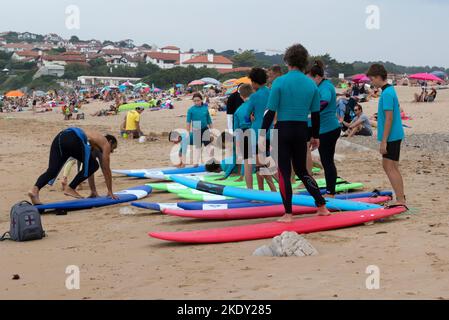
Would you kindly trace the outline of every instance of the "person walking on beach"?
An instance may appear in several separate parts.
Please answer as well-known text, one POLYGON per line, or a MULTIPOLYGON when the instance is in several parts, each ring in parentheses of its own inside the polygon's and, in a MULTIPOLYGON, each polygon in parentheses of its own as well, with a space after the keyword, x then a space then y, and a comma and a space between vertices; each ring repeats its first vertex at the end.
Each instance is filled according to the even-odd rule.
POLYGON ((98 197, 95 184, 94 173, 99 169, 99 165, 93 155, 93 150, 98 150, 102 155, 101 160, 102 164, 101 168, 106 181, 106 185, 108 190, 108 196, 113 199, 117 199, 112 190, 112 175, 110 167, 110 155, 117 147, 117 141, 115 137, 111 135, 102 136, 99 132, 91 130, 83 130, 79 128, 73 127, 60 132, 55 138, 51 146, 50 152, 48 169, 40 176, 30 192, 28 194, 33 204, 36 205, 42 204, 39 195, 40 190, 48 184, 52 185, 66 162, 71 158, 75 159, 82 163, 83 169, 78 173, 74 179, 64 190, 64 195, 81 199, 81 195, 77 193, 76 189, 83 181, 88 180, 91 191, 91 197, 98 197))
POLYGON ((327 196, 333 198, 335 197, 336 191, 336 184, 338 176, 334 158, 335 157, 336 145, 341 133, 341 128, 336 113, 336 92, 335 88, 331 82, 324 77, 324 65, 321 61, 317 60, 310 69, 308 74, 318 86, 320 97, 320 127, 319 138, 320 142, 319 149, 320 158, 324 169, 327 189, 327 196))
MULTIPOLYGON (((289 72, 275 80, 272 87, 268 103, 268 110, 265 115, 262 128, 266 131, 270 128, 277 112, 277 122, 275 127, 278 131, 278 159, 279 185, 285 209, 285 215, 278 221, 288 223, 293 221, 292 210, 292 188, 291 179, 292 163, 295 172, 315 201, 319 215, 330 215, 326 207, 326 203, 315 180, 309 173, 307 168, 308 115, 312 114, 312 135, 311 144, 313 148, 318 148, 320 144, 319 136, 320 126, 320 96, 317 85, 308 77, 304 73, 308 63, 309 53, 301 44, 296 44, 287 49, 284 59, 288 66, 289 72)), ((265 145, 265 137, 261 136, 259 140, 259 145, 265 145)))
POLYGON ((397 200, 396 205, 406 205, 406 197, 404 191, 404 185, 402 176, 399 169, 399 165, 401 146, 402 141, 405 135, 402 123, 399 101, 394 87, 388 84, 387 79, 387 71, 383 65, 379 64, 373 64, 368 70, 367 75, 375 86, 382 89, 382 93, 380 97, 378 108, 378 140, 380 143, 380 152, 383 157, 382 165, 385 171, 395 192, 397 200))

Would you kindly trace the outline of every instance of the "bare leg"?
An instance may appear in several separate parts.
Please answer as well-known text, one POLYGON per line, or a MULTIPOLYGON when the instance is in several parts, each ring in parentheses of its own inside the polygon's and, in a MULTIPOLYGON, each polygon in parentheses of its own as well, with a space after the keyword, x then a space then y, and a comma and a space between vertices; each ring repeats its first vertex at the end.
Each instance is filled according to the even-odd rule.
POLYGON ((35 205, 41 205, 42 203, 39 197, 39 191, 38 187, 34 186, 30 192, 28 192, 28 197, 29 195, 32 204, 35 205))
POLYGON ((88 179, 89 186, 91 191, 89 198, 95 198, 99 197, 96 187, 95 180, 95 176, 93 173, 88 179))
POLYGON ((248 189, 252 190, 253 188, 253 177, 252 166, 249 162, 249 160, 245 160, 244 165, 244 173, 246 184, 248 189))
POLYGON ((294 221, 293 216, 292 214, 285 214, 283 217, 278 220, 278 222, 283 223, 290 223, 294 221))
POLYGON ((399 164, 398 162, 383 158, 383 167, 387 175, 395 193, 397 198, 396 205, 406 205, 406 200, 404 192, 404 188, 403 179, 399 169, 399 164))

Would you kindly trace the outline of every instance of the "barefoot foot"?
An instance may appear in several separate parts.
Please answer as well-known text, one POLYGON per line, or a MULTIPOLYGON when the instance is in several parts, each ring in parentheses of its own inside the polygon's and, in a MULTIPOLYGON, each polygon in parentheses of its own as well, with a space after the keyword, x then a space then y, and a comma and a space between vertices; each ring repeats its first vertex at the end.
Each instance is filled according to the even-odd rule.
POLYGON ((319 207, 317 211, 318 216, 328 216, 332 214, 329 211, 326 207, 327 206, 321 206, 323 207, 319 207))
POLYGON ((77 192, 71 188, 69 187, 67 187, 64 191, 64 195, 78 199, 83 199, 83 197, 77 192))
POLYGON ((28 195, 30 199, 32 204, 35 205, 42 205, 42 202, 40 201, 39 194, 33 191, 29 191, 31 192, 28 192, 28 195))
POLYGON ((282 218, 278 220, 278 222, 283 223, 291 223, 295 220, 293 220, 293 215, 291 214, 285 214, 282 218))

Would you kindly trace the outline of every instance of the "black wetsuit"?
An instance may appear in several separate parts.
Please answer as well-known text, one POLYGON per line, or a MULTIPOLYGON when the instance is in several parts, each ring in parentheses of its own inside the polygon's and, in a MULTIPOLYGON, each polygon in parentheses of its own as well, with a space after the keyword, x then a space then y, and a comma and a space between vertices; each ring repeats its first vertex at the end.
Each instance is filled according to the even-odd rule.
MULTIPOLYGON (((59 133, 54 139, 50 150, 49 165, 47 171, 40 176, 36 182, 35 186, 41 189, 45 186, 53 181, 58 175, 65 164, 70 158, 74 158, 85 165, 85 151, 85 147, 83 142, 75 132, 66 130, 59 133)), ((87 177, 83 169, 78 173, 70 184, 69 187, 75 190, 78 186, 99 169, 99 165, 92 154, 89 157, 87 177)))

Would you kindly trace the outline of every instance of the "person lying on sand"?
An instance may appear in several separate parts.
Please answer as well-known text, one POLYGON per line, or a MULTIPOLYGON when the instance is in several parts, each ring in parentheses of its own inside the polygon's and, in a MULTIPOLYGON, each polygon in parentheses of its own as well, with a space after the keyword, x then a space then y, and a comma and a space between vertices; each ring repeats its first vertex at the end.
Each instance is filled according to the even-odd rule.
POLYGON ((102 165, 102 171, 105 178, 108 191, 108 196, 113 199, 117 199, 112 190, 112 175, 110 167, 110 155, 117 147, 117 141, 115 137, 111 135, 102 136, 99 132, 91 130, 84 130, 74 127, 60 132, 54 139, 50 149, 49 164, 47 171, 40 176, 30 192, 28 194, 31 200, 34 205, 42 204, 39 195, 40 190, 47 184, 52 185, 66 162, 71 158, 78 160, 83 164, 83 170, 79 172, 71 183, 65 188, 64 195, 80 199, 83 197, 76 192, 76 188, 84 181, 88 179, 89 184, 91 191, 91 197, 97 197, 94 174, 99 168, 99 164, 95 159, 91 151, 96 150, 102 153, 101 161, 102 165))

